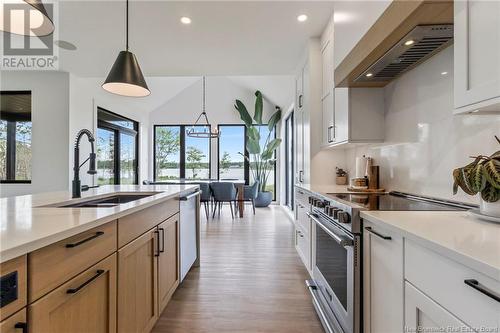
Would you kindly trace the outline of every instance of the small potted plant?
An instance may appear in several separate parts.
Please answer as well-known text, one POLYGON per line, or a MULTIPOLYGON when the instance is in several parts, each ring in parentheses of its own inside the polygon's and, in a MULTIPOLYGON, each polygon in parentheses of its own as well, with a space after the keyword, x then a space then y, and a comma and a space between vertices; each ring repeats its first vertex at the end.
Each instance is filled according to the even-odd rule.
MULTIPOLYGON (((474 159, 471 163, 463 167, 455 169, 453 172, 454 183, 453 188, 453 193, 456 194, 459 187, 466 193, 472 196, 480 193, 480 213, 484 215, 495 217, 500 217, 500 150, 494 153, 490 156, 481 155, 473 157, 474 159)), ((500 139, 495 136, 496 140, 500 145, 500 139)))
POLYGON ((339 185, 347 185, 347 172, 341 168, 337 167, 336 168, 336 184, 339 185))
POLYGON ((267 207, 272 201, 273 193, 267 190, 267 186, 268 178, 276 163, 275 152, 280 145, 282 140, 278 138, 273 138, 272 135, 274 128, 281 118, 281 109, 276 106, 276 112, 268 119, 267 124, 263 122, 263 97, 260 91, 256 91, 255 111, 252 119, 244 104, 239 100, 235 100, 235 107, 246 127, 247 137, 246 149, 249 155, 243 157, 248 161, 254 180, 259 182, 259 188, 257 197, 255 200, 255 207, 267 207), (267 133, 265 140, 261 140, 261 132, 264 127, 267 127, 267 133))

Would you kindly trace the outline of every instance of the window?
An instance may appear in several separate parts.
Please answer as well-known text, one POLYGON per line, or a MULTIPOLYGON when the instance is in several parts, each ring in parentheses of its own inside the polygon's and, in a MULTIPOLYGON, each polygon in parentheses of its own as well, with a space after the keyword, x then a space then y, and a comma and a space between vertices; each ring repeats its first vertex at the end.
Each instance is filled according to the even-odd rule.
POLYGON ((218 127, 220 134, 218 141, 218 173, 219 179, 231 179, 248 180, 248 166, 243 155, 241 155, 246 153, 245 148, 245 134, 246 130, 244 125, 219 125, 218 127))
POLYGON ((138 184, 138 122, 131 120, 98 107, 97 151, 97 182, 99 185, 116 184, 138 184))
POLYGON ((31 91, 3 91, 0 96, 1 103, 0 122, 0 182, 5 183, 31 183, 31 166, 32 150, 31 145, 32 133, 31 110, 31 91))
MULTIPOLYGON (((247 184, 253 184, 255 179, 250 171, 249 164, 245 159, 241 153, 248 155, 246 151, 246 127, 243 125, 219 125, 219 130, 221 134, 218 141, 218 173, 220 179, 244 179, 247 184)), ((273 192, 274 200, 276 197, 276 191, 275 186, 276 180, 275 176, 276 166, 271 169, 266 186, 266 190, 273 192)), ((270 134, 267 125, 263 125, 259 127, 261 138, 260 145, 263 147, 269 134, 271 139, 276 138, 275 129, 270 134)))
MULTIPOLYGON (((186 130, 192 127, 191 125, 154 125, 154 180, 158 182, 179 179, 186 179, 191 180, 208 179, 211 177, 210 170, 210 138, 194 138, 186 136, 186 130)), ((204 126, 197 126, 202 130, 204 126)))

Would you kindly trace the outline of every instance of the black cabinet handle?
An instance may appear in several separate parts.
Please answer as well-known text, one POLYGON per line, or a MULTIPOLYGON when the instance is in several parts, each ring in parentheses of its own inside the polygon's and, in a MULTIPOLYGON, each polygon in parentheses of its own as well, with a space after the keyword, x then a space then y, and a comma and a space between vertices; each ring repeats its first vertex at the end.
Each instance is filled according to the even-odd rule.
POLYGON ((160 233, 161 231, 162 237, 161 235, 162 243, 161 250, 158 251, 161 253, 165 252, 165 232, 164 228, 159 228, 160 233))
POLYGON ((156 236, 157 241, 156 244, 156 253, 154 255, 155 257, 159 257, 160 253, 160 243, 159 245, 160 241, 159 232, 160 231, 156 230, 154 232, 156 236))
POLYGON ((104 270, 100 269, 99 269, 94 276, 90 278, 90 279, 83 283, 79 286, 75 288, 72 288, 67 290, 67 294, 72 294, 76 293, 86 286, 92 282, 105 272, 104 270))
POLYGON ((375 231, 370 227, 365 227, 365 231, 366 230, 375 235, 385 240, 391 240, 392 238, 393 237, 383 235, 375 231))
POLYGON ((498 302, 500 302, 500 295, 481 284, 476 280, 474 279, 467 279, 463 282, 467 285, 475 289, 485 295, 497 301, 498 302))
POLYGON ((303 98, 303 95, 301 95, 303 94, 299 95, 299 107, 301 108, 303 105, 303 100, 302 102, 303 98))
POLYGON ((85 243, 98 237, 104 235, 104 232, 100 231, 98 231, 93 235, 87 238, 82 240, 75 243, 70 243, 66 244, 66 248, 73 248, 85 243))
POLYGON ((15 330, 16 329, 22 329, 22 332, 24 333, 28 333, 28 328, 27 323, 21 322, 19 322, 14 325, 15 330))

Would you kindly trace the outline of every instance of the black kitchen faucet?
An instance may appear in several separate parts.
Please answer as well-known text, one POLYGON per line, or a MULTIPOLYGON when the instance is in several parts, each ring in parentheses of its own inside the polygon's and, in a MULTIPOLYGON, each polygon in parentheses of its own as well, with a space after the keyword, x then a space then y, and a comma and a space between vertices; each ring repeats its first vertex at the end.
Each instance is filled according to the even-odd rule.
POLYGON ((94 149, 94 145, 95 139, 91 132, 87 129, 83 129, 78 132, 76 137, 74 149, 74 168, 73 166, 74 174, 74 178, 72 182, 72 198, 81 198, 81 182, 79 178, 79 172, 81 167, 89 160, 89 169, 86 173, 93 175, 97 173, 96 168, 96 155, 94 149), (91 145, 91 152, 88 158, 80 164, 79 159, 79 149, 80 141, 83 135, 87 135, 89 141, 91 145))

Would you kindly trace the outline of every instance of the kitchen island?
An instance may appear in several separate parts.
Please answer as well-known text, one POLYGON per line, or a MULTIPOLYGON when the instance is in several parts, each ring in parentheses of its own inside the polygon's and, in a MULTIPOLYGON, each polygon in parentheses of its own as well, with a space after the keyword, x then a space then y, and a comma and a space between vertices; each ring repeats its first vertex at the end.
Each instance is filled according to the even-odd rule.
POLYGON ((77 331, 100 332, 146 332, 150 330, 167 304, 180 281, 180 201, 194 195, 199 187, 195 185, 122 185, 118 186, 105 186, 85 192, 82 198, 72 200, 69 192, 45 193, 1 199, 0 271, 2 278, 2 305, 0 309, 0 330, 9 332, 29 325, 31 332, 68 332, 77 331))

